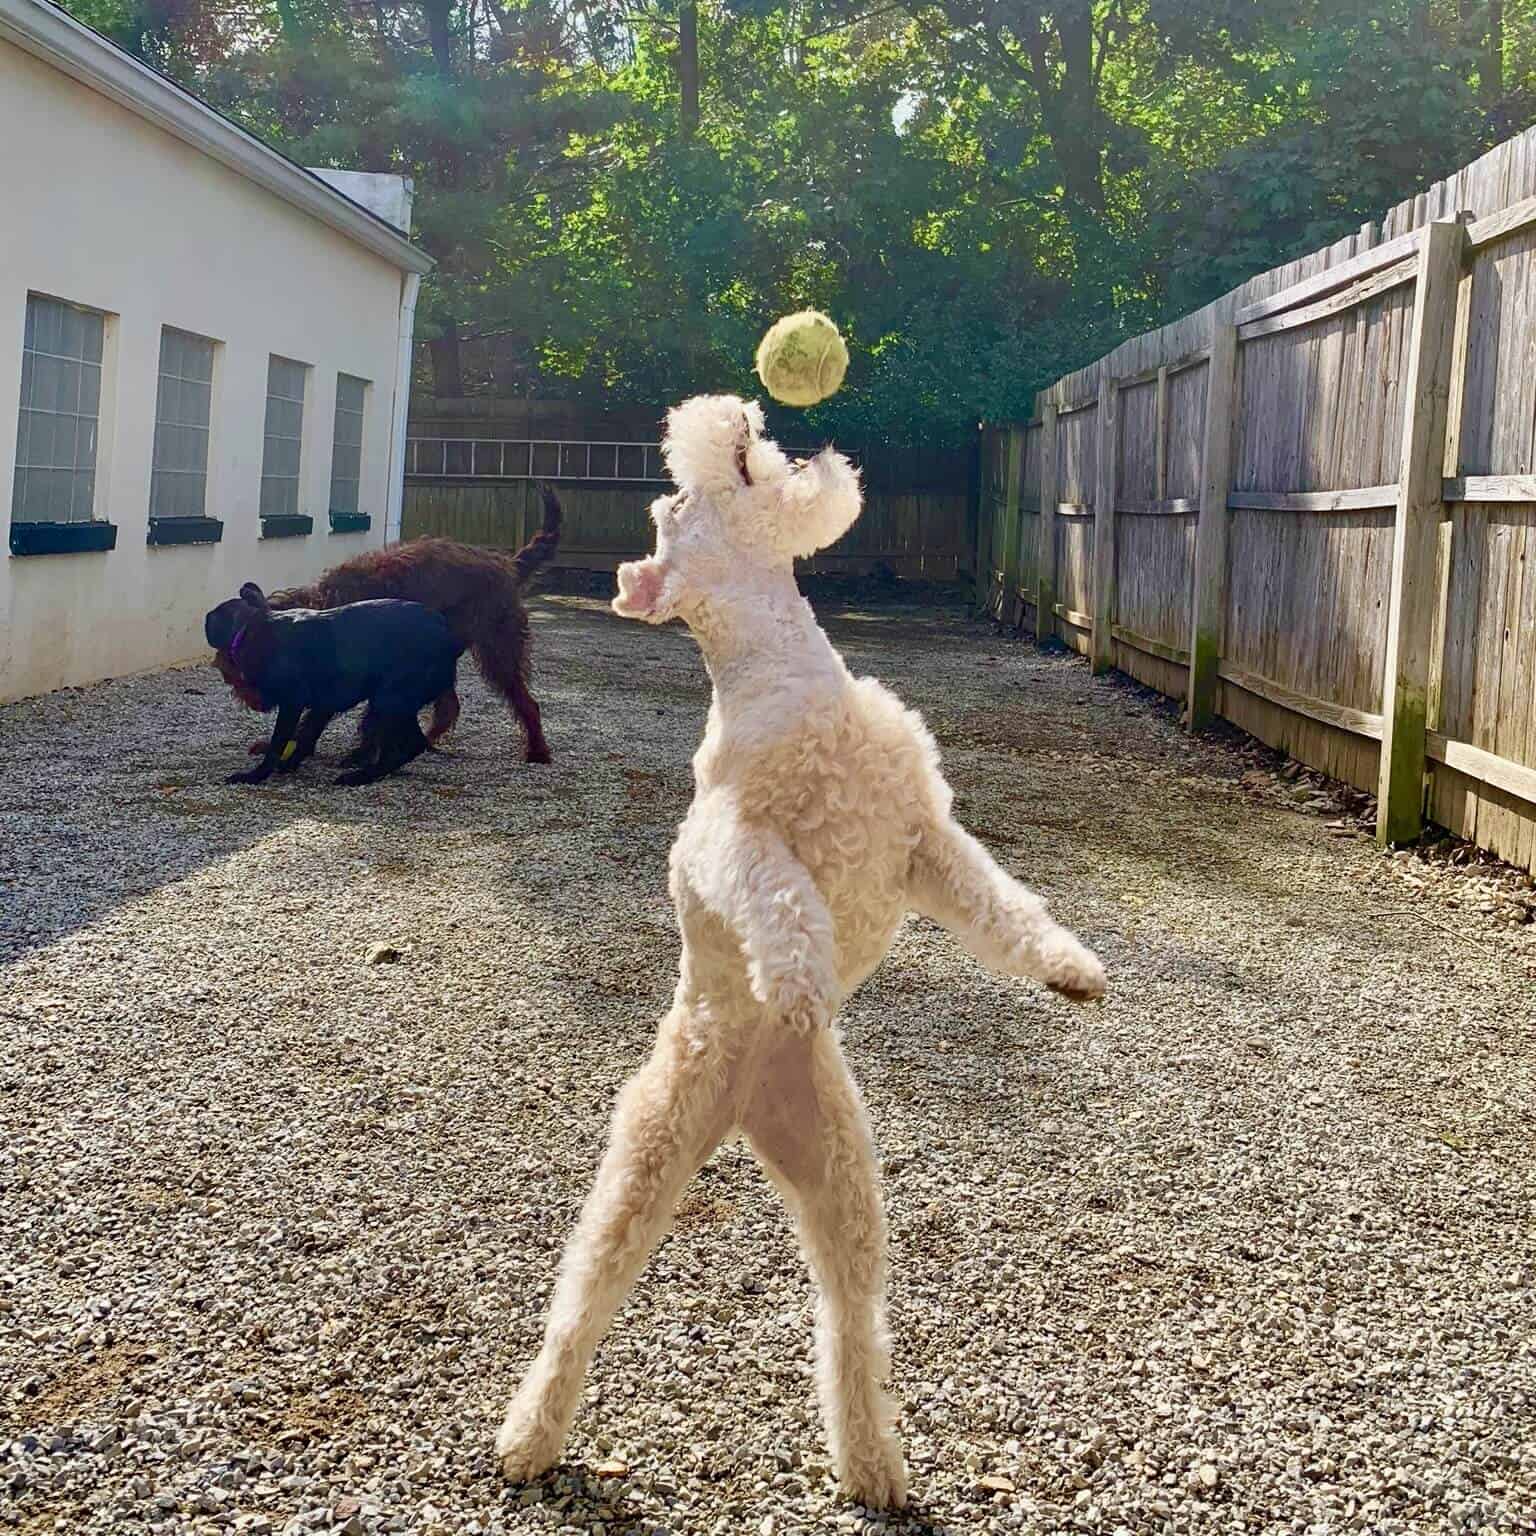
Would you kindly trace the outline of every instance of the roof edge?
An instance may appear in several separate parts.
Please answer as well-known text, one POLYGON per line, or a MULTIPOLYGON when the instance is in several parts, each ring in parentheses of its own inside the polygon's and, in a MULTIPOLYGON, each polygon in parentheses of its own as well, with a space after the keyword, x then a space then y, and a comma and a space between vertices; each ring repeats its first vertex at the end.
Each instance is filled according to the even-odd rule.
POLYGON ((406 272, 423 274, 434 268, 433 260, 384 221, 215 110, 191 92, 136 59, 47 0, 0 0, 0 37, 70 77, 91 88, 406 272))

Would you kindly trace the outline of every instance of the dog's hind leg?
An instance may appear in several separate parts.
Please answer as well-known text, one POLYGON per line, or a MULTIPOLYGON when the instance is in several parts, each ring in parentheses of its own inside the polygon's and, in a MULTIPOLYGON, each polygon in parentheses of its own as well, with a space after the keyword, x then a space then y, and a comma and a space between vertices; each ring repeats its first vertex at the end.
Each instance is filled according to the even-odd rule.
POLYGON ((340 759, 339 767, 344 770, 363 767, 372 763, 377 757, 379 748, 380 717, 370 704, 365 710, 359 723, 355 746, 340 759))
POLYGON ((511 623, 504 623, 496 631, 491 641, 474 644, 473 654, 478 667, 488 683, 505 697, 519 720, 526 738, 526 760, 532 763, 550 763, 553 756, 543 733, 540 709, 529 688, 524 673, 529 642, 526 633, 519 634, 511 623))
POLYGON ((510 694, 512 705, 522 723, 527 739, 526 760, 531 763, 546 764, 552 762, 552 752, 543 734, 540 709, 525 681, 520 675, 513 679, 510 694))
POLYGON ((622 1090, 613 1118, 608 1148, 562 1260, 541 1347, 510 1405, 495 1446, 503 1473, 514 1481, 532 1480, 555 1463, 566 1440, 593 1354, 666 1227, 678 1198, 730 1126, 734 1108, 722 1052, 705 1046, 716 1026, 708 1020, 696 1022, 687 1005, 679 1001, 664 1020, 651 1057, 622 1090))
POLYGON ((370 764, 343 773, 335 779, 336 784, 353 786, 371 783, 392 774, 426 750, 428 744, 414 716, 379 716, 377 755, 370 764))
POLYGON ((426 733, 426 739, 429 745, 434 745, 453 729, 461 713, 460 699, 455 688, 449 688, 433 701, 432 719, 426 733))
POLYGON ((890 1368, 885 1313, 887 1234, 872 1138, 865 1109, 832 1031, 824 1030, 810 1036, 785 1036, 763 1057, 741 1120, 751 1143, 795 1215, 803 1250, 817 1280, 816 1377, 834 1465, 844 1493, 872 1508, 900 1508, 906 1501, 906 1480, 901 1448, 892 1426, 893 1414, 881 1382, 890 1368))
POLYGON ((1102 963, 1071 933, 1053 920, 1043 899, 1002 870, 978 841, 951 819, 926 827, 913 857, 908 894, 913 908, 951 931, 967 951, 982 964, 1005 975, 1032 977, 1073 1000, 1089 1000, 1103 995, 1106 983, 1102 963))

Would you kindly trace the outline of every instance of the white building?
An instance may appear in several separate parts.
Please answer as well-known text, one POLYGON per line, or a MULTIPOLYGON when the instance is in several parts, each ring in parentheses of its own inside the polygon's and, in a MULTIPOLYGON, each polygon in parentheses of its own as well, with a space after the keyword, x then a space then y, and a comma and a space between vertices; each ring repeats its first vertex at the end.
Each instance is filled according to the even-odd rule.
POLYGON ((251 579, 268 588, 296 582, 398 534, 413 314, 420 277, 432 263, 407 240, 411 187, 403 178, 304 170, 44 0, 0 0, 0 518, 9 531, 9 556, 0 560, 0 701, 192 659, 203 653, 202 614, 251 579))

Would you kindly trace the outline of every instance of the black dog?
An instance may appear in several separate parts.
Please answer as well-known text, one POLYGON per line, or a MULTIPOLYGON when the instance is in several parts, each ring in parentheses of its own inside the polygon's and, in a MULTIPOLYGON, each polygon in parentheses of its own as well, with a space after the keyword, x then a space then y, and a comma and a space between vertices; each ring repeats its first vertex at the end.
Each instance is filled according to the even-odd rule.
POLYGON ((336 778, 339 784, 366 784, 391 774, 428 748, 417 720, 418 711, 455 686, 456 663, 464 648, 441 615, 415 602, 376 599, 321 611, 297 609, 273 612, 259 586, 247 582, 236 597, 209 611, 204 622, 206 641, 238 671, 243 698, 261 711, 278 710, 276 724, 262 761, 251 771, 230 775, 227 783, 259 783, 275 772, 294 772, 311 753, 333 716, 366 702, 356 767, 336 778))

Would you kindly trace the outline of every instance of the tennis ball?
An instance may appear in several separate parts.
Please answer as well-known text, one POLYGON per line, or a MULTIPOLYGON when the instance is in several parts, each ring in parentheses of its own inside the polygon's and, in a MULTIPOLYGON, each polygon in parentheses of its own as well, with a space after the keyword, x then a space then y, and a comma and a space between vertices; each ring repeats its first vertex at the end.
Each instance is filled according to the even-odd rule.
POLYGON ((833 322, 820 312, 807 310, 781 318, 770 327, 756 351, 756 371, 769 394, 783 405, 809 407, 831 396, 841 386, 848 364, 848 351, 833 322))

